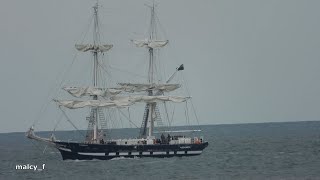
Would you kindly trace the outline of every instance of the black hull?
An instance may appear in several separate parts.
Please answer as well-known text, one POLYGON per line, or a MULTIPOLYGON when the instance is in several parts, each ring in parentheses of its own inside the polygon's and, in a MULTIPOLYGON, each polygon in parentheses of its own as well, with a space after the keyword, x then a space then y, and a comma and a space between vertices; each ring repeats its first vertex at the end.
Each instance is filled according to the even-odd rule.
POLYGON ((158 156, 152 155, 129 155, 107 156, 103 156, 85 155, 81 155, 76 153, 70 152, 60 151, 62 156, 63 160, 92 160, 96 159, 101 160, 108 160, 116 158, 134 158, 138 157, 140 158, 144 157, 161 158, 179 157, 188 156, 196 156, 201 154, 181 154, 163 155, 156 155, 158 156))
POLYGON ((78 143, 60 142, 56 142, 56 147, 60 152, 62 156, 63 160, 90 160, 94 159, 105 160, 111 160, 109 159, 124 157, 124 158, 147 157, 152 157, 159 158, 172 157, 193 156, 200 155, 204 149, 208 146, 208 142, 200 144, 179 144, 175 145, 167 144, 145 145, 121 145, 99 144, 90 144, 78 143))

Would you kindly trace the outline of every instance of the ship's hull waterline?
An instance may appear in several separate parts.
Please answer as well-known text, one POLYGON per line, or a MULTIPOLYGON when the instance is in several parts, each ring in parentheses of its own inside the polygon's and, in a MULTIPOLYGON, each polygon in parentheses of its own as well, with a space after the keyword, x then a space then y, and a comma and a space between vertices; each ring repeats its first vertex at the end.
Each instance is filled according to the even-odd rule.
POLYGON ((193 156, 200 155, 204 149, 208 146, 208 142, 200 144, 180 144, 176 145, 170 144, 148 145, 123 145, 101 144, 92 144, 78 143, 60 142, 56 142, 57 149, 59 150, 62 156, 63 160, 93 160, 91 159, 107 160, 124 157, 124 158, 147 157, 161 158, 168 157, 172 157, 193 156))

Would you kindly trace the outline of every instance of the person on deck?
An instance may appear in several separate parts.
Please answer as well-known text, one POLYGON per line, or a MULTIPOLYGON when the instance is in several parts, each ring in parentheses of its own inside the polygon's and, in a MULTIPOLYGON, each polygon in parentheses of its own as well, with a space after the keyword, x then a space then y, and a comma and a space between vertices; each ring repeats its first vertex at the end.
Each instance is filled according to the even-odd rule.
POLYGON ((163 133, 161 136, 161 143, 164 144, 165 142, 165 137, 163 133))

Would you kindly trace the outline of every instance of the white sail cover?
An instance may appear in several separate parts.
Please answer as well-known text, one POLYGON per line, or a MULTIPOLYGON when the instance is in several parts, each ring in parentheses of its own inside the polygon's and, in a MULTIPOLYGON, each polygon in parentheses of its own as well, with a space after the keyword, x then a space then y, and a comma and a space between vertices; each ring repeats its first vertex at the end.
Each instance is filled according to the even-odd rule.
POLYGON ((63 89, 69 93, 73 96, 76 97, 91 96, 95 95, 103 97, 107 97, 114 96, 122 92, 121 90, 111 89, 107 88, 89 87, 64 87, 63 89))
POLYGON ((63 106, 70 109, 74 109, 86 107, 98 107, 111 108, 118 107, 116 108, 126 107, 131 105, 137 102, 143 102, 147 103, 162 102, 168 101, 175 102, 180 103, 178 102, 183 102, 190 98, 191 97, 171 96, 133 96, 119 97, 115 96, 112 101, 108 100, 58 100, 54 100, 59 106, 63 106))
POLYGON ((92 50, 100 52, 105 52, 109 50, 114 46, 112 45, 107 44, 105 45, 100 45, 84 44, 76 44, 75 47, 78 50, 84 52, 92 50))
POLYGON ((131 83, 118 83, 121 87, 116 89, 120 89, 127 92, 139 92, 151 90, 157 90, 165 92, 168 92, 173 91, 181 87, 181 85, 179 84, 153 84, 131 83))
POLYGON ((147 40, 132 40, 133 43, 138 47, 144 47, 155 48, 159 48, 163 47, 168 44, 169 41, 167 40, 151 40, 145 39, 147 40))

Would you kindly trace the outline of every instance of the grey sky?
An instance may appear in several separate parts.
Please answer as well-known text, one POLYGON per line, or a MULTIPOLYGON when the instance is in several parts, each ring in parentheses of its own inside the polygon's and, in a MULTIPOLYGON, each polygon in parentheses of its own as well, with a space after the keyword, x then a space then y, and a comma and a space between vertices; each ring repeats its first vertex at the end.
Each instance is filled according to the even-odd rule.
MULTIPOLYGON (((158 15, 165 35, 170 41, 170 45, 161 56, 167 76, 181 63, 185 64, 184 78, 188 81, 188 86, 201 124, 237 123, 316 120, 320 120, 320 85, 318 81, 320 74, 320 23, 319 0, 199 0, 160 0, 158 7, 158 15)), ((61 73, 70 63, 75 55, 74 44, 80 41, 81 35, 85 30, 92 12, 93 0, 44 0, 1 0, 0 5, 0 76, 1 90, 0 97, 1 121, 0 132, 25 131, 39 114, 41 107, 51 99, 48 94, 61 77, 61 73)), ((100 13, 104 39, 115 45, 107 58, 114 67, 138 72, 146 70, 138 65, 146 63, 141 58, 143 51, 132 46, 129 40, 143 35, 147 29, 149 11, 144 5, 148 0, 101 0, 102 7, 100 13)), ((51 130, 58 115, 56 111, 50 111, 56 107, 52 103, 36 128, 40 130, 51 130)), ((75 74, 69 76, 67 82, 71 82, 75 76, 85 75, 91 71, 82 71, 90 61, 89 57, 78 53, 78 60, 79 68, 74 68, 75 74)), ((114 76, 116 80, 133 81, 137 77, 120 76, 119 72, 114 76)), ((72 129, 69 124, 59 129, 72 129)), ((85 128, 84 119, 79 127, 85 128)), ((136 122, 140 121, 141 117, 136 117, 136 122)))

